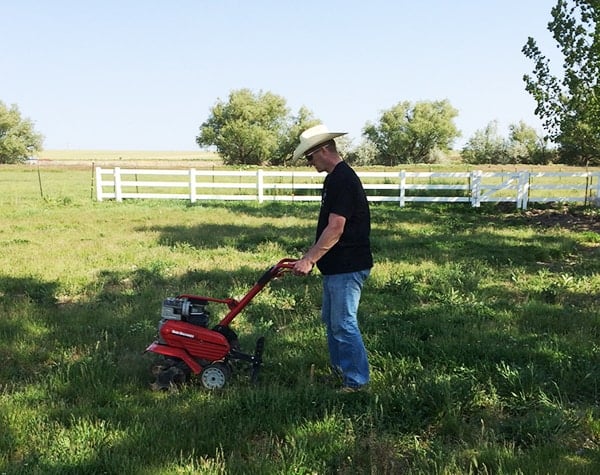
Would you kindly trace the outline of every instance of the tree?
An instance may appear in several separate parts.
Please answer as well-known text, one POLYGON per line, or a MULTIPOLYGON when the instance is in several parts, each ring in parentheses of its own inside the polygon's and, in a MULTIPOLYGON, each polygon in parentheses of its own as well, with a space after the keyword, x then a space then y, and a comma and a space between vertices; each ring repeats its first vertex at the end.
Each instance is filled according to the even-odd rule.
POLYGON ((546 164, 554 160, 555 156, 554 151, 548 148, 547 142, 544 138, 539 136, 535 129, 522 121, 517 124, 513 124, 509 125, 509 134, 507 148, 508 159, 510 163, 519 164, 546 164))
POLYGON ((6 164, 23 162, 38 152, 42 150, 43 136, 35 132, 33 124, 29 119, 22 118, 19 110, 17 106, 13 105, 9 108, 0 100, 0 163, 6 164))
POLYGON ((508 162, 507 145, 507 141, 498 134, 498 121, 492 121, 484 128, 476 131, 466 144, 462 151, 462 158, 466 163, 477 164, 495 164, 508 162))
MULTIPOLYGON (((343 155, 346 161, 351 164, 357 166, 367 166, 375 164, 379 153, 375 144, 368 139, 364 139, 357 147, 348 146, 343 155)), ((343 139, 344 137, 339 138, 343 139)))
MULTIPOLYGON (((293 164, 289 161, 292 159, 293 152, 298 144, 300 134, 305 130, 320 123, 306 107, 301 107, 297 115, 289 117, 282 133, 279 139, 279 145, 275 153, 271 158, 270 165, 284 165, 293 164)), ((305 158, 301 157, 297 161, 303 162, 305 158)))
POLYGON ((509 138, 502 137, 498 130, 498 121, 491 121, 485 128, 476 131, 462 150, 462 158, 466 163, 477 164, 546 164, 553 158, 553 154, 546 148, 546 143, 537 133, 534 128, 521 121, 517 124, 509 124, 509 138))
POLYGON ((600 165, 600 24, 600 2, 592 0, 559 0, 551 12, 553 19, 548 25, 548 29, 552 34, 564 59, 562 78, 553 75, 550 70, 550 60, 543 55, 534 39, 530 37, 522 50, 525 56, 534 61, 533 75, 523 75, 527 91, 532 95, 537 103, 535 113, 542 119, 549 139, 558 145, 560 158, 564 163, 578 165, 600 165))
POLYGON ((291 116, 283 98, 270 92, 262 92, 254 93, 248 89, 241 89, 231 92, 227 102, 219 100, 212 109, 210 117, 200 127, 200 134, 195 138, 199 146, 215 146, 225 164, 234 164, 253 165, 285 163, 286 158, 291 156, 296 142, 302 130, 308 127, 304 124, 313 120, 309 111, 302 107, 297 116, 291 116))
POLYGON ((376 146, 378 153, 375 162, 386 165, 395 165, 399 163, 420 163, 432 161, 436 150, 446 151, 450 149, 453 141, 461 135, 452 120, 459 114, 446 99, 442 101, 421 101, 414 104, 404 101, 383 112, 377 124, 367 123, 363 130, 363 135, 376 146))

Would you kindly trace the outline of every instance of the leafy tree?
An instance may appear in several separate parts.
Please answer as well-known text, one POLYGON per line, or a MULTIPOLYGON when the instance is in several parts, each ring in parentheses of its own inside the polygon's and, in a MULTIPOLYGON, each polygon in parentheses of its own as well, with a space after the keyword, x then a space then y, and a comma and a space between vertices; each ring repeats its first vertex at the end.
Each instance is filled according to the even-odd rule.
POLYGON ((545 141, 538 135, 534 128, 521 121, 517 124, 509 124, 509 134, 508 138, 501 136, 498 130, 498 121, 492 121, 484 128, 476 131, 462 150, 462 157, 465 162, 473 164, 541 164, 548 163, 553 158, 553 154, 547 149, 545 141))
POLYGON ((505 139, 500 136, 498 130, 498 121, 492 121, 484 128, 476 131, 466 144, 462 151, 462 158, 467 163, 478 164, 508 163, 507 143, 505 139))
POLYGON ((343 155, 346 161, 352 165, 363 166, 373 165, 376 161, 379 153, 375 144, 368 139, 361 142, 358 146, 353 148, 349 147, 343 155))
POLYGON ((561 161, 568 164, 585 165, 600 165, 600 2, 591 0, 559 0, 551 12, 553 19, 548 25, 548 29, 552 34, 564 59, 562 78, 553 75, 550 70, 550 60, 543 55, 534 39, 530 37, 522 50, 525 56, 534 61, 533 74, 524 76, 527 91, 533 96, 537 103, 535 112, 543 121, 549 139, 558 145, 561 161))
POLYGON ((303 107, 295 117, 290 115, 284 98, 269 92, 254 93, 248 89, 241 89, 231 92, 227 102, 219 100, 212 109, 210 116, 200 127, 200 134, 195 138, 199 146, 215 146, 225 164, 235 164, 252 165, 285 163, 286 158, 292 155, 294 146, 302 130, 308 128, 304 125, 312 119, 309 111, 303 107))
MULTIPOLYGON (((301 107, 297 115, 289 117, 287 124, 284 128, 283 132, 279 139, 279 145, 275 153, 270 160, 270 165, 291 165, 291 160, 293 152, 298 144, 300 134, 308 128, 320 123, 307 108, 301 107)), ((296 161, 303 164, 305 158, 301 157, 296 161)))
POLYGON ((509 134, 507 148, 508 159, 510 163, 533 164, 546 164, 554 160, 555 156, 554 151, 549 149, 546 140, 539 136, 535 129, 522 121, 517 124, 511 124, 509 127, 509 134))
POLYGON ((453 121, 458 114, 457 110, 452 107, 448 100, 441 101, 421 101, 414 104, 404 101, 383 112, 377 124, 367 123, 363 130, 363 134, 377 149, 378 153, 375 161, 380 164, 389 165, 395 165, 399 163, 416 163, 431 162, 436 150, 448 151, 453 142, 460 134, 453 121))
POLYGON ((13 105, 9 108, 0 100, 0 163, 6 164, 23 162, 36 153, 42 150, 43 136, 35 132, 33 124, 29 119, 22 118, 19 110, 17 106, 13 105))

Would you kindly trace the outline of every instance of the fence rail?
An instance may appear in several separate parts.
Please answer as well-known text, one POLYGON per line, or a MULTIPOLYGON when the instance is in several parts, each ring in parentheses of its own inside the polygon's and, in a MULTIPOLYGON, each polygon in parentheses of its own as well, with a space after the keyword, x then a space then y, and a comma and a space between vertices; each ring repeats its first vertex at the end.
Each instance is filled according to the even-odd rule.
MULTIPOLYGON (((549 202, 598 203, 600 195, 600 171, 572 172, 534 172, 526 171, 504 172, 485 172, 478 170, 467 172, 359 172, 368 200, 374 202, 397 202, 401 207, 411 202, 466 202, 477 208, 484 202, 514 202, 518 209, 526 209, 530 202, 545 203, 549 202)), ((268 201, 319 201, 323 175, 315 172, 283 171, 225 171, 189 169, 185 170, 129 169, 116 167, 111 169, 95 168, 96 195, 97 200, 113 199, 120 202, 126 199, 184 199, 193 202, 204 200, 242 200, 263 202, 268 201)))

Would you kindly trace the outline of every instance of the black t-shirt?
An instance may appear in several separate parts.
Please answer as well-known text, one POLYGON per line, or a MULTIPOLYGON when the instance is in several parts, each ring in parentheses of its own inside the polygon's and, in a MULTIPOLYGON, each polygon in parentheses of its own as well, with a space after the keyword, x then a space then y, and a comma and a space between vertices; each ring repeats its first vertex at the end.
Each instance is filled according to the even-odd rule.
POLYGON ((330 213, 335 213, 346 218, 344 231, 339 241, 317 262, 317 266, 322 273, 326 275, 360 271, 373 267, 373 260, 370 247, 370 214, 368 201, 360 180, 352 168, 342 160, 326 178, 323 185, 321 205, 316 236, 317 240, 327 225, 330 213))

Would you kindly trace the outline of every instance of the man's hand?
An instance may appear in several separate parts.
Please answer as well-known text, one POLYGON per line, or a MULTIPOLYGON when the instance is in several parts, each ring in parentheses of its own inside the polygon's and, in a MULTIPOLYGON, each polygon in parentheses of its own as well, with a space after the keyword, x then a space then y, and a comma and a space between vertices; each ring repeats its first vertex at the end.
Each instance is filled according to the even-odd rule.
POLYGON ((345 217, 334 213, 330 213, 328 219, 328 223, 317 241, 300 260, 295 263, 293 269, 294 275, 306 275, 310 273, 315 263, 333 247, 338 242, 344 231, 346 221, 345 217))
POLYGON ((314 264, 309 261, 306 257, 304 257, 296 261, 292 270, 295 275, 304 276, 308 275, 312 270, 314 264))

